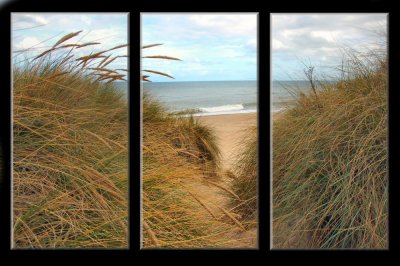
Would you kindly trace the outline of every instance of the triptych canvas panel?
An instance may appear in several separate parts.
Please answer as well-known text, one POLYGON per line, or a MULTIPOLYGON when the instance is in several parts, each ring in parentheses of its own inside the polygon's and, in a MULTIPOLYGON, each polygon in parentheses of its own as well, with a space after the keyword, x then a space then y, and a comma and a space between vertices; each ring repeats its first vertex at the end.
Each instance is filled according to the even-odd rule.
POLYGON ((259 249, 260 214, 270 212, 271 248, 276 249, 388 249, 388 104, 387 13, 366 14, 282 13, 270 15, 270 53, 260 57, 259 37, 269 33, 260 31, 259 13, 141 13, 140 111, 140 151, 131 151, 129 144, 130 91, 139 80, 139 74, 130 71, 129 58, 133 52, 129 42, 138 37, 129 35, 129 13, 13 13, 11 17, 12 83, 11 249, 130 249, 130 219, 130 193, 140 194, 141 249, 259 249), (270 209, 260 209, 259 188, 260 178, 270 185, 270 209), (270 135, 261 135, 258 127, 269 122, 259 116, 260 104, 270 106, 270 135), (270 160, 261 161, 259 155, 261 138, 270 139, 270 160), (141 173, 130 171, 131 152, 140 153, 141 173), (270 73, 260 72, 259 63, 270 59, 270 73), (140 177, 140 191, 129 191, 130 183, 140 177), (270 86, 260 87, 259 78, 270 74, 270 86), (260 164, 271 166, 271 173, 259 172, 260 164), (260 96, 260 91, 270 91, 270 102, 260 96))

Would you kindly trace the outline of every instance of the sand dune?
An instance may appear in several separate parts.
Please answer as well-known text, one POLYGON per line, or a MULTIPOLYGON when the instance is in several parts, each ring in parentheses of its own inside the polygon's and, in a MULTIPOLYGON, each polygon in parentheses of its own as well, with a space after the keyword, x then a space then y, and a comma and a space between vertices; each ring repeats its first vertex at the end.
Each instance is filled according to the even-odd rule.
POLYGON ((244 137, 246 133, 246 129, 257 124, 257 113, 246 113, 244 114, 233 114, 225 115, 205 116, 197 117, 201 122, 213 128, 217 135, 219 146, 221 150, 222 156, 222 166, 224 170, 230 169, 233 163, 238 150, 238 145, 242 142, 244 137))

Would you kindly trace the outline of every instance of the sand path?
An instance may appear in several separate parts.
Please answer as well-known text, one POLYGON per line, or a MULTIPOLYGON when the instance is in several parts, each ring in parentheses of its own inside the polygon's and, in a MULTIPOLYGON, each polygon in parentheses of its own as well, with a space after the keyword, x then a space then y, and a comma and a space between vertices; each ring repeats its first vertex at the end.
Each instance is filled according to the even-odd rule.
MULTIPOLYGON (((216 185, 229 189, 230 189, 232 180, 228 175, 224 174, 233 167, 237 155, 240 150, 240 144, 242 143, 248 128, 257 124, 257 118, 256 113, 251 113, 249 114, 221 115, 215 116, 205 116, 197 118, 200 122, 214 129, 217 137, 218 144, 221 150, 221 166, 222 170, 221 177, 217 180, 210 181, 218 184, 216 185)), ((224 216, 224 215, 218 206, 222 206, 226 210, 230 211, 230 204, 229 197, 226 193, 222 193, 221 188, 218 187, 206 181, 196 185, 196 191, 201 198, 208 203, 212 211, 218 216, 224 216)), ((257 248, 257 228, 245 231, 239 229, 235 232, 230 232, 230 237, 232 240, 231 245, 252 248, 257 248)))
POLYGON ((222 169, 227 170, 231 169, 234 163, 234 161, 240 148, 239 146, 245 137, 246 131, 249 127, 256 125, 257 121, 256 113, 250 113, 246 114, 223 115, 209 116, 203 116, 198 118, 202 123, 211 127, 214 129, 217 136, 217 140, 219 144, 221 151, 222 158, 221 159, 222 165, 222 169))

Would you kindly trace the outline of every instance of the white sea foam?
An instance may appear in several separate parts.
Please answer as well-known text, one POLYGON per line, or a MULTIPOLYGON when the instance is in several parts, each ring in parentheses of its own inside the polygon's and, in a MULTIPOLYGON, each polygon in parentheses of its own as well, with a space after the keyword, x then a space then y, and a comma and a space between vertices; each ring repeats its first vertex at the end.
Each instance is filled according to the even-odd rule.
POLYGON ((208 116, 221 115, 238 114, 251 113, 255 113, 258 111, 255 109, 246 109, 240 104, 236 105, 227 105, 215 107, 203 108, 198 108, 202 111, 191 115, 190 114, 184 115, 177 115, 181 117, 200 116, 208 116))
POLYGON ((244 110, 244 106, 241 104, 234 104, 232 105, 225 105, 213 107, 203 107, 199 108, 202 112, 209 113, 226 112, 230 112, 235 111, 244 110))
POLYGON ((254 109, 247 109, 247 110, 229 111, 225 112, 221 112, 205 113, 198 113, 192 115, 194 116, 206 116, 221 115, 238 114, 251 113, 255 113, 258 111, 254 109))
POLYGON ((143 90, 147 92, 164 105, 172 112, 179 112, 185 110, 199 110, 194 116, 203 116, 229 114, 257 112, 257 81, 202 81, 200 82, 162 82, 144 83, 143 90))

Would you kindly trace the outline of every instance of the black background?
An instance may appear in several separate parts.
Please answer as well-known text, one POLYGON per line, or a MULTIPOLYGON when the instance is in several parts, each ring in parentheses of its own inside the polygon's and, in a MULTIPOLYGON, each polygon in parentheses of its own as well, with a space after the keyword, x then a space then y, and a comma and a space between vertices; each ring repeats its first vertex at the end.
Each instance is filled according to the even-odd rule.
POLYGON ((399 139, 400 135, 397 125, 400 121, 397 115, 399 108, 398 98, 399 82, 399 40, 398 36, 399 14, 393 2, 376 0, 364 1, 299 1, 291 3, 287 1, 261 2, 262 1, 221 2, 204 0, 198 1, 159 1, 151 0, 136 2, 111 0, 105 1, 10 1, 0 5, 0 89, 1 141, 3 148, 3 180, 0 186, 0 260, 2 264, 8 258, 14 263, 23 257, 29 263, 35 261, 42 263, 50 262, 51 264, 80 262, 80 258, 85 257, 92 261, 97 260, 119 265, 134 262, 140 257, 146 263, 160 256, 175 263, 183 262, 186 264, 215 262, 215 257, 220 257, 226 264, 230 261, 242 259, 245 264, 253 264, 256 256, 268 262, 273 258, 282 263, 286 260, 300 257, 311 263, 325 264, 331 262, 345 263, 350 256, 357 259, 357 264, 362 263, 362 259, 380 264, 385 263, 380 259, 394 256, 399 250, 399 194, 399 139), (10 59, 10 12, 129 12, 130 70, 130 238, 130 250, 10 250, 10 244, 10 127, 11 107, 10 96, 10 74, 11 70, 10 59), (351 12, 360 13, 384 12, 389 14, 389 151, 390 187, 389 195, 390 203, 389 209, 390 225, 389 250, 338 250, 334 251, 324 250, 298 250, 286 251, 270 250, 270 195, 269 191, 270 133, 270 91, 269 87, 270 77, 270 13, 292 13, 290 12, 343 13, 351 12), (259 60, 258 74, 259 89, 259 250, 140 250, 140 135, 140 39, 140 12, 259 12, 258 24, 259 38, 258 54, 259 60), (64 260, 52 260, 61 258, 64 260))

